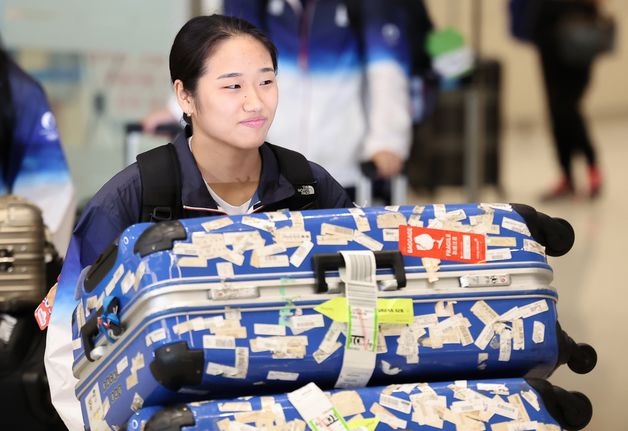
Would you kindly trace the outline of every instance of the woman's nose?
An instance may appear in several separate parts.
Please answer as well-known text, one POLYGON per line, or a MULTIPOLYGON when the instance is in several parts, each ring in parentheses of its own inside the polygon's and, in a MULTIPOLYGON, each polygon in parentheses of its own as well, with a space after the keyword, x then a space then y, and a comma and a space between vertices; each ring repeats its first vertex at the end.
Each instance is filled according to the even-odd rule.
POLYGON ((256 112, 260 110, 262 105, 260 97, 257 93, 256 89, 252 89, 244 95, 243 108, 247 112, 256 112))

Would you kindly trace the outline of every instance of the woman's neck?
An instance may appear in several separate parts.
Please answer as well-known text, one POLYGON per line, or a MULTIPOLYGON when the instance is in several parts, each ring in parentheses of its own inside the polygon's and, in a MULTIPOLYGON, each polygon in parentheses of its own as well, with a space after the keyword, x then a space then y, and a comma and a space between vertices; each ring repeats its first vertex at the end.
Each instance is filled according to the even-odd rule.
POLYGON ((191 150, 197 165, 204 179, 214 192, 231 205, 240 205, 250 199, 257 189, 261 172, 261 156, 258 148, 248 149, 241 149, 206 141, 201 136, 195 135, 191 138, 191 150))

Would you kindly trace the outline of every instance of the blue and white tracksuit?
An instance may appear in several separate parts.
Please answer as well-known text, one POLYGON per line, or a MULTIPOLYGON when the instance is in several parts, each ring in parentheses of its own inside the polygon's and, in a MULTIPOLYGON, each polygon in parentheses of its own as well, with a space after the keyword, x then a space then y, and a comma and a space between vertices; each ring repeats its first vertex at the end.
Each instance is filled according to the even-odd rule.
POLYGON ((268 136, 271 142, 301 152, 309 159, 322 165, 345 187, 354 186, 359 178, 359 162, 370 159, 379 150, 388 150, 406 159, 410 150, 411 122, 409 95, 409 47, 396 11, 386 0, 361 0, 361 26, 350 24, 345 0, 268 0, 265 18, 261 18, 260 0, 224 0, 224 13, 243 18, 266 30, 279 50, 279 107, 268 136), (362 35, 356 35, 356 29, 361 30, 362 35))
POLYGON ((61 254, 65 252, 69 241, 74 220, 75 206, 74 189, 60 140, 54 116, 51 111, 45 94, 41 86, 13 62, 9 62, 9 79, 11 90, 15 122, 12 145, 9 154, 9 172, 0 176, 0 193, 5 194, 10 192, 28 199, 42 210, 44 221, 52 233, 54 244, 61 254))

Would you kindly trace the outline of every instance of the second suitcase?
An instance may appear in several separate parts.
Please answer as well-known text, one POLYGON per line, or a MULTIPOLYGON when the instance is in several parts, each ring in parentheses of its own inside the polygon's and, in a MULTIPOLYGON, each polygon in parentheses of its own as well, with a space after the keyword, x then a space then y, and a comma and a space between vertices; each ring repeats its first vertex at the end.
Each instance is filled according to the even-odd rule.
POLYGON ((220 431, 265 429, 298 431, 313 430, 347 431, 352 430, 386 431, 399 429, 416 431, 440 429, 445 431, 462 430, 466 431, 483 430, 499 431, 532 430, 543 431, 582 430, 592 418, 592 406, 587 397, 577 392, 568 392, 543 380, 518 378, 501 380, 445 382, 396 385, 331 391, 325 394, 312 383, 289 394, 261 397, 244 397, 236 399, 201 402, 165 407, 149 407, 140 411, 130 419, 126 431, 220 431))
POLYGON ((134 408, 180 401, 292 390, 312 381, 324 388, 375 385, 407 381, 519 375, 546 376, 558 365, 567 362, 584 373, 593 366, 582 360, 582 351, 556 325, 556 291, 551 285, 552 273, 544 252, 557 256, 570 250, 574 233, 565 221, 551 218, 522 205, 431 205, 362 209, 340 209, 199 219, 133 226, 84 274, 78 290, 81 300, 74 317, 76 393, 82 403, 86 424, 104 420, 111 426, 125 423, 134 408))

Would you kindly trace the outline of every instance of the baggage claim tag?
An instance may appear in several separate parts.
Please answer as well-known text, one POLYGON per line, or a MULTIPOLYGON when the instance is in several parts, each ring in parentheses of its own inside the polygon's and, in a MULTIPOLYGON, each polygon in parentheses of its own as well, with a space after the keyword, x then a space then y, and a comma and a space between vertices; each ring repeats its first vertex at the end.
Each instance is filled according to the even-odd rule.
POLYGON ((410 256, 434 258, 444 260, 457 261, 467 263, 481 263, 486 261, 486 240, 485 235, 467 232, 461 232, 404 225, 399 227, 399 249, 403 255, 410 256))
POLYGON ((364 387, 368 383, 375 368, 378 331, 377 292, 377 286, 375 276, 376 266, 374 254, 368 251, 359 251, 357 252, 341 252, 345 262, 346 270, 343 277, 346 286, 347 308, 347 319, 348 323, 345 350, 343 357, 343 364, 335 387, 345 388, 350 387, 364 387))
POLYGON ((312 431, 348 431, 349 427, 343 418, 321 389, 313 383, 310 383, 305 386, 288 394, 288 399, 308 425, 312 431))

